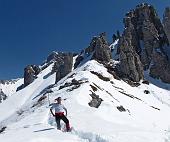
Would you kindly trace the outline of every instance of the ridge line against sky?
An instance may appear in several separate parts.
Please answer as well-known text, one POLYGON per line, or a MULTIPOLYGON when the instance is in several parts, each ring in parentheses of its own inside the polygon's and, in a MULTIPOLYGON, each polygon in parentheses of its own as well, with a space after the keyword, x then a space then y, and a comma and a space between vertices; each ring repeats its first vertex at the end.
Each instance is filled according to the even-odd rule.
POLYGON ((147 0, 143 1, 139 0, 132 0, 128 1, 122 0, 84 0, 86 1, 74 0, 71 1, 67 0, 28 0, 30 1, 22 0, 0 0, 0 48, 0 67, 1 65, 0 74, 0 79, 14 79, 19 77, 23 77, 24 67, 29 64, 41 64, 52 51, 75 52, 79 52, 88 46, 92 37, 102 32, 106 32, 107 38, 111 43, 112 34, 118 30, 123 31, 123 17, 130 9, 134 9, 139 3, 146 2, 154 6, 158 12, 159 16, 162 17, 165 7, 170 6, 170 0, 147 0))

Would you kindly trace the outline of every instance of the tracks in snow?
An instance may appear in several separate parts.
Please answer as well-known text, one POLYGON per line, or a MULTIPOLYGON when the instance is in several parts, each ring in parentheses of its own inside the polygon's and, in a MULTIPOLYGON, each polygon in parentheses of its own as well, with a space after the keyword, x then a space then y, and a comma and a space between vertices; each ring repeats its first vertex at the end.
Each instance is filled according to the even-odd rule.
POLYGON ((84 142, 111 142, 114 140, 112 139, 107 136, 101 135, 91 132, 86 132, 73 129, 73 131, 71 133, 78 136, 80 138, 84 140, 86 141, 84 142))
MULTIPOLYGON (((113 140, 114 139, 108 136, 103 135, 94 133, 92 132, 86 132, 81 130, 77 130, 73 128, 71 132, 68 133, 75 135, 81 139, 82 139, 83 142, 112 142, 113 140)), ((52 126, 56 128, 56 124, 54 123, 56 123, 54 119, 53 119, 50 115, 48 119, 48 123, 51 127, 52 126)), ((64 130, 64 123, 61 123, 61 126, 64 130)))

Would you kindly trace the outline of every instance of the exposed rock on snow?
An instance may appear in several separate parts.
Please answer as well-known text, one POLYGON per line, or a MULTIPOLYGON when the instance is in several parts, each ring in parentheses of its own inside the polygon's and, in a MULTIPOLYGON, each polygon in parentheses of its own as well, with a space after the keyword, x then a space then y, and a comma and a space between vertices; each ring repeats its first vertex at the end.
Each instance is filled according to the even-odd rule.
POLYGON ((58 64, 58 63, 56 60, 54 67, 55 65, 56 71, 56 83, 62 78, 66 76, 66 75, 72 71, 73 61, 73 54, 70 53, 66 54, 66 53, 61 56, 63 57, 62 64, 58 64))
POLYGON ((24 87, 25 87, 31 83, 36 79, 38 74, 39 74, 41 70, 38 66, 34 65, 28 65, 24 70, 24 87))
POLYGON ((98 61, 103 62, 103 63, 111 61, 112 57, 111 50, 108 43, 106 39, 106 35, 105 33, 101 33, 98 37, 93 37, 91 42, 89 46, 84 50, 80 53, 80 54, 76 59, 76 61, 74 65, 74 68, 78 67, 79 64, 88 58, 90 59, 88 60, 94 59, 98 61))
POLYGON ((7 98, 6 94, 1 90, 3 89, 0 89, 0 103, 7 98))
POLYGON ((99 107, 103 100, 97 95, 96 95, 92 90, 90 95, 92 98, 92 99, 89 103, 88 102, 89 106, 97 108, 99 107))

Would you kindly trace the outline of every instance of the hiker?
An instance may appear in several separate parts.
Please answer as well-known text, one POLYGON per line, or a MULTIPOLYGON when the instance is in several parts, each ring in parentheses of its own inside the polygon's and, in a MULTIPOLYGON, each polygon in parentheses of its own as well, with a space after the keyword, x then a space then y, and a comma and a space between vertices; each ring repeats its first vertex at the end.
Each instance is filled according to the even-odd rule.
POLYGON ((61 102, 62 101, 61 97, 59 97, 54 100, 57 101, 56 103, 52 104, 52 108, 51 106, 50 110, 52 114, 55 118, 57 125, 57 129, 61 130, 60 119, 61 121, 61 119, 65 122, 67 131, 70 131, 70 126, 69 121, 66 116, 67 116, 67 110, 61 102), (53 112, 53 108, 55 111, 55 115, 53 112), (66 115, 64 115, 64 110, 66 113, 66 115))

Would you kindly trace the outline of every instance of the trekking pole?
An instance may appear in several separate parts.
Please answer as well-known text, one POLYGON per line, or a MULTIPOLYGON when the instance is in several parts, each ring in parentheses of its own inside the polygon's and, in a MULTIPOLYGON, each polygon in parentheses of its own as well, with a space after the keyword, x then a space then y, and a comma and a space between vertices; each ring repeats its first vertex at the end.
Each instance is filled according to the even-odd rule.
POLYGON ((45 92, 48 94, 48 101, 50 107, 50 105, 49 93, 50 93, 54 92, 50 89, 45 92))
POLYGON ((50 104, 49 93, 47 93, 48 95, 48 101, 50 107, 50 104))

